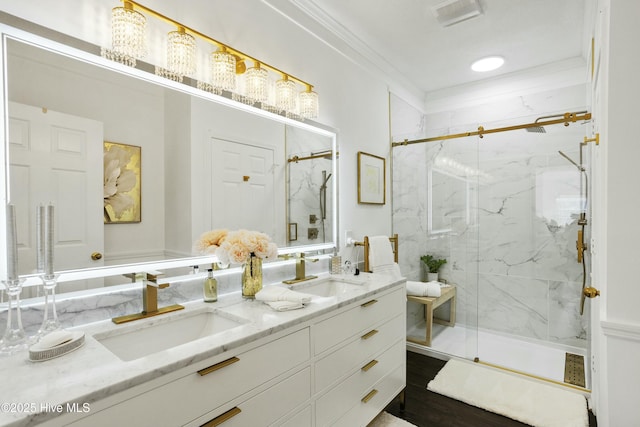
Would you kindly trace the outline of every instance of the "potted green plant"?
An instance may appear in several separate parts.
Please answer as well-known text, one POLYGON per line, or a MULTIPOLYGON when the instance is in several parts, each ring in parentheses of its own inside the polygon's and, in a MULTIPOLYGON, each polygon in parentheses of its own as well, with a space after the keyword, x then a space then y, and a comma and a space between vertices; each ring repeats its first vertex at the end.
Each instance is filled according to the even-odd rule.
POLYGON ((436 281, 439 279, 438 274, 439 269, 447 262, 446 259, 440 259, 436 258, 432 255, 427 254, 420 257, 421 260, 424 264, 426 268, 427 274, 427 281, 436 281))

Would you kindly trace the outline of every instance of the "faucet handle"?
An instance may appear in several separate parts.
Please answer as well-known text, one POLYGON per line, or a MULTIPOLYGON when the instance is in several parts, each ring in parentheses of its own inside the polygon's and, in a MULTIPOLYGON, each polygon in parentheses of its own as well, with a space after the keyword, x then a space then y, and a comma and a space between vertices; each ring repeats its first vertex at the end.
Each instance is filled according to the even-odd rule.
POLYGON ((307 261, 316 262, 320 259, 316 258, 308 258, 304 252, 302 252, 297 254, 296 253, 295 258, 298 260, 303 261, 307 261))

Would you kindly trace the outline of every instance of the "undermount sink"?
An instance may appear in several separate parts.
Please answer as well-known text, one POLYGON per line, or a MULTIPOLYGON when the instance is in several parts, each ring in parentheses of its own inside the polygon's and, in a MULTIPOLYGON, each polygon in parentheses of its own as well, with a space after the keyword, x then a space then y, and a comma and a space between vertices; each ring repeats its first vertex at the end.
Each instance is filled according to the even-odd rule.
POLYGON ((237 319, 210 309, 202 309, 197 311, 177 313, 144 320, 139 322, 149 322, 144 325, 132 323, 119 329, 112 331, 96 334, 94 338, 123 361, 133 360, 216 334, 235 328, 249 322, 242 319, 237 319))
POLYGON ((362 286, 335 280, 329 280, 316 283, 295 285, 290 288, 293 290, 322 297, 332 297, 357 292, 362 290, 362 286))

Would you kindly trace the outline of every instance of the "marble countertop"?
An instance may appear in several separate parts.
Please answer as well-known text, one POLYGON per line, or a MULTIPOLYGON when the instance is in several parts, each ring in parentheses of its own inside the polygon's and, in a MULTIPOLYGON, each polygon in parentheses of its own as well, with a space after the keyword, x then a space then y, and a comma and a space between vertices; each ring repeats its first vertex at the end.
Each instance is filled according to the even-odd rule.
POLYGON ((90 408, 91 403, 219 354, 310 320, 316 317, 393 287, 405 280, 364 273, 358 276, 322 275, 318 278, 295 286, 303 293, 305 287, 330 279, 359 285, 357 290, 332 297, 314 297, 310 303, 302 309, 280 312, 275 311, 260 301, 242 299, 239 292, 222 295, 216 303, 205 303, 200 300, 188 302, 174 301, 185 306, 184 310, 122 325, 116 325, 109 319, 72 328, 85 332, 85 342, 83 346, 72 352, 51 360, 40 362, 29 362, 27 352, 0 359, 0 426, 21 426, 34 425, 56 416, 60 404, 65 412, 67 403, 77 403, 81 409, 85 403, 90 408), (213 308, 224 316, 242 319, 243 323, 236 327, 185 344, 128 361, 123 361, 96 340, 95 335, 99 337, 119 332, 122 328, 141 329, 162 321, 169 315, 181 316, 204 307, 213 308))

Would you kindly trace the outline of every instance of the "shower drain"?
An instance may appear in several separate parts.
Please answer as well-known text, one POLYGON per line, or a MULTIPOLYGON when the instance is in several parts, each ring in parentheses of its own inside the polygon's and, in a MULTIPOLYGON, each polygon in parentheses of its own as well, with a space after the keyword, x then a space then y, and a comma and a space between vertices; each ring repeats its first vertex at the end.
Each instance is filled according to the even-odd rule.
POLYGON ((564 382, 570 384, 575 385, 581 387, 586 387, 585 377, 584 360, 584 356, 570 353, 566 353, 565 361, 564 382))

